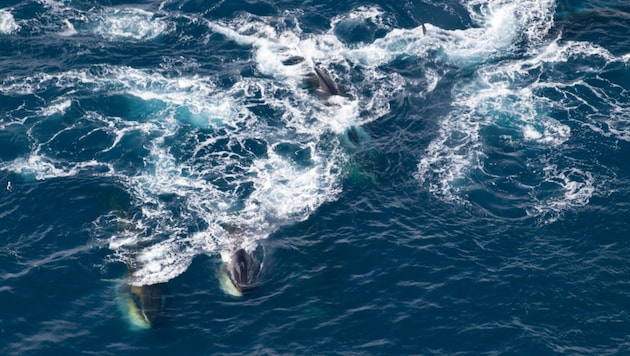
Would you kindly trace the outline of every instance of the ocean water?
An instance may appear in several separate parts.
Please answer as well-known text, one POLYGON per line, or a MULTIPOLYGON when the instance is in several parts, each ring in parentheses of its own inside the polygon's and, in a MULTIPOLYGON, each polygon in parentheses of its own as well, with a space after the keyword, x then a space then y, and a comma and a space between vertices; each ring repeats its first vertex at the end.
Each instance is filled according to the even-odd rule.
POLYGON ((344 354, 630 354, 630 76, 630 7, 626 1, 474 0, 363 1, 47 0, 6 0, 0 6, 0 349, 2 355, 74 354, 344 354), (247 249, 263 263, 258 288, 238 298, 222 289, 222 266, 237 247, 247 249), (124 285, 164 284, 163 309, 151 329, 137 328, 124 306, 124 285), (306 79, 316 66, 326 70, 345 95, 326 97, 309 87, 306 79))

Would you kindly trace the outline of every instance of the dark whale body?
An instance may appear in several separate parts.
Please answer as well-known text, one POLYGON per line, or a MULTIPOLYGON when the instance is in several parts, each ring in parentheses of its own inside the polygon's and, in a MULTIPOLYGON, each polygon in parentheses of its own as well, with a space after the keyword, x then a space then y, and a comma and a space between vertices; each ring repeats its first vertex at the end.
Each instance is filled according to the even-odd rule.
POLYGON ((341 95, 341 93, 335 82, 332 79, 325 69, 321 68, 316 65, 314 68, 315 74, 317 81, 317 89, 326 95, 330 96, 335 95, 341 95))
POLYGON ((124 284, 121 287, 121 295, 124 297, 126 312, 131 324, 142 329, 148 329, 154 327, 159 320, 164 308, 165 302, 165 295, 166 283, 159 283, 148 285, 135 285, 130 282, 130 276, 132 276, 134 270, 131 266, 127 266, 127 277, 124 284))
POLYGON ((256 286, 258 277, 260 272, 260 265, 254 258, 254 257, 243 249, 238 249, 232 256, 230 261, 227 266, 229 279, 238 292, 243 293, 252 289, 256 286))
POLYGON ((158 284, 138 286, 134 285, 129 285, 129 302, 130 314, 136 319, 135 323, 146 328, 150 328, 154 326, 162 311, 164 303, 164 298, 163 294, 164 290, 164 284, 158 282, 158 284))
MULTIPOLYGON (((339 88, 330 75, 324 68, 317 64, 313 64, 313 71, 306 75, 306 86, 317 92, 318 95, 324 98, 337 95, 341 96, 345 96, 343 92, 339 88)), ((291 66, 303 63, 307 60, 303 57, 299 56, 293 56, 283 60, 282 64, 291 66)))

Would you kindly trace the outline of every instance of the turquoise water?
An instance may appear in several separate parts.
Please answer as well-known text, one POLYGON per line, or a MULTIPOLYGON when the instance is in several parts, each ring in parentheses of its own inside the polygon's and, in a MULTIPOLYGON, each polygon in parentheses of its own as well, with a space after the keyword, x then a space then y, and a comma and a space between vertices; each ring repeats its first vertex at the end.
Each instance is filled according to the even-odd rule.
POLYGON ((487 0, 381 2, 131 1, 40 1, 7 1, 0 5, 0 348, 2 354, 402 354, 624 354, 630 352, 629 214, 630 208, 630 38, 630 7, 622 1, 511 1, 487 0), (222 266, 236 248, 245 248, 263 262, 258 288, 240 298, 222 289, 222 266), (164 283, 164 307, 151 329, 137 328, 130 318, 124 284, 150 285, 164 283), (309 87, 306 79, 316 65, 326 70, 345 95, 326 97, 309 87))

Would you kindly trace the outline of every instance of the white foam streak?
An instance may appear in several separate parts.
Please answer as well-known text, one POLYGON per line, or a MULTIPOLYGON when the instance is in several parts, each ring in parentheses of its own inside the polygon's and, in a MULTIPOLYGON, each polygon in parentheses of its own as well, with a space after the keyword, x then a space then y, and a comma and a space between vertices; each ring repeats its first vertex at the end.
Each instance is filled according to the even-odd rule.
MULTIPOLYGON (((558 38, 544 47, 540 53, 529 61, 525 61, 526 64, 534 65, 544 63, 560 63, 582 58, 588 58, 599 57, 608 62, 614 62, 616 59, 609 51, 602 47, 588 42, 567 41, 560 44, 558 38)), ((583 70, 588 68, 580 68, 583 70)))
POLYGON ((151 40, 170 31, 170 24, 152 13, 141 9, 133 8, 126 8, 122 9, 118 8, 105 8, 103 12, 97 22, 93 32, 111 41, 129 39, 141 41, 142 40, 151 40))
POLYGON ((630 94, 627 89, 620 85, 602 78, 599 74, 616 67, 625 66, 625 56, 617 57, 601 46, 586 42, 567 41, 561 44, 557 39, 541 50, 539 55, 523 63, 521 67, 522 72, 538 70, 543 70, 551 64, 578 63, 571 68, 575 71, 576 79, 540 82, 535 84, 535 88, 540 89, 554 90, 562 94, 562 100, 549 105, 567 111, 572 119, 580 120, 581 124, 604 136, 630 141, 630 119, 629 110, 630 94), (598 86, 591 83, 592 78, 597 78, 598 86))
POLYGON ((336 28, 341 22, 349 20, 347 19, 354 20, 360 22, 368 22, 375 25, 379 28, 388 28, 391 26, 392 20, 388 18, 381 8, 374 6, 360 6, 346 14, 335 16, 331 21, 331 27, 336 28))
POLYGON ((128 283, 134 285, 149 285, 164 282, 176 277, 182 273, 187 269, 196 253, 195 247, 190 243, 194 240, 194 235, 192 239, 180 238, 168 240, 160 243, 154 244, 150 247, 145 249, 135 258, 141 267, 128 277, 128 283))
POLYGON ((65 23, 67 28, 63 31, 59 33, 59 35, 68 37, 71 36, 75 35, 78 33, 73 24, 67 19, 65 19, 64 22, 65 23))
MULTIPOLYGON (((207 23, 208 27, 217 33, 221 34, 230 39, 241 45, 253 45, 257 42, 258 38, 242 34, 226 25, 209 21, 207 23)), ((239 29, 242 32, 246 30, 244 23, 239 29)))
POLYGON ((426 23, 427 31, 432 32, 432 40, 424 35, 421 26, 411 29, 394 29, 387 34, 384 38, 378 39, 371 44, 353 49, 349 49, 349 57, 357 63, 368 66, 379 66, 390 62, 396 58, 405 55, 411 55, 421 57, 426 57, 427 53, 438 46, 441 39, 434 36, 442 37, 439 32, 433 33, 436 28, 426 23))
POLYGON ((516 3, 504 0, 470 0, 464 2, 472 20, 479 25, 483 27, 498 29, 502 27, 503 20, 509 17, 512 24, 516 32, 525 34, 528 42, 531 44, 539 43, 553 26, 554 11, 556 5, 554 0, 527 0, 516 3))
POLYGON ((496 54, 501 54, 513 45, 518 33, 518 24, 516 20, 515 5, 505 5, 495 10, 488 14, 488 20, 485 27, 478 29, 468 29, 463 31, 457 30, 451 32, 453 44, 446 47, 445 50, 450 60, 460 64, 476 63, 496 54))
MULTIPOLYGON (((193 77, 168 78, 160 74, 125 67, 97 66, 90 70, 80 71, 70 71, 54 75, 42 73, 28 78, 10 78, 0 88, 0 92, 11 94, 35 94, 43 87, 51 87, 68 88, 92 85, 96 91, 108 91, 112 93, 121 93, 133 95, 146 101, 157 100, 172 106, 186 107, 193 116, 188 118, 195 123, 202 126, 216 126, 240 121, 243 115, 238 112, 242 109, 235 106, 234 100, 225 94, 217 91, 215 86, 207 78, 193 77)), ((59 98, 60 106, 52 106, 44 114, 49 115, 59 110, 66 109, 69 104, 69 99, 59 98)))
POLYGON ((38 180, 43 180, 64 177, 70 177, 87 170, 95 171, 105 175, 110 174, 115 170, 110 164, 100 162, 93 160, 69 164, 65 162, 51 159, 41 155, 36 154, 32 154, 26 158, 19 158, 13 161, 0 164, 0 168, 4 170, 8 170, 20 175, 31 176, 38 180))
POLYGON ((50 116, 55 115, 57 114, 62 115, 70 108, 71 104, 71 100, 67 99, 63 100, 59 100, 47 107, 40 110, 38 114, 42 116, 50 116))

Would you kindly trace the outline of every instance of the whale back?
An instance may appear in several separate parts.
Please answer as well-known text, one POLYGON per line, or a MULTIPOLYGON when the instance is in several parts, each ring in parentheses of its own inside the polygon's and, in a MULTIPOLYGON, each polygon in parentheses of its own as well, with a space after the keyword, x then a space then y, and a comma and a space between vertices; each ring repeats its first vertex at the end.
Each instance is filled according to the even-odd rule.
POLYGON ((326 70, 315 65, 314 69, 317 80, 317 86, 319 90, 328 95, 342 95, 339 89, 326 70))

